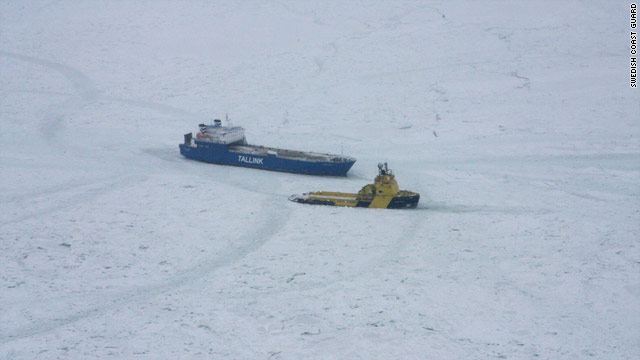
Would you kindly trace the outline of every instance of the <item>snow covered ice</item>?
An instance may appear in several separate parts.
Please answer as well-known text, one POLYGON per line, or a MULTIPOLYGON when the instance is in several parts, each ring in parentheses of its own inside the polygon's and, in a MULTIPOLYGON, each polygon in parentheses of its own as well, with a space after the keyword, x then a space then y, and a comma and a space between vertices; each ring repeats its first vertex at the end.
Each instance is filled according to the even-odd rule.
POLYGON ((563 1, 303 2, 285 1, 3 1, 0 8, 0 359, 220 359, 636 359, 640 357, 640 92, 629 87, 629 3, 563 1), (350 155, 359 158, 347 178, 324 178, 197 163, 181 157, 177 146, 185 133, 226 114, 246 129, 249 142, 291 149, 350 155), (419 209, 402 211, 304 206, 286 200, 291 194, 324 189, 359 189, 376 175, 376 164, 387 161, 405 188, 421 193, 419 209))

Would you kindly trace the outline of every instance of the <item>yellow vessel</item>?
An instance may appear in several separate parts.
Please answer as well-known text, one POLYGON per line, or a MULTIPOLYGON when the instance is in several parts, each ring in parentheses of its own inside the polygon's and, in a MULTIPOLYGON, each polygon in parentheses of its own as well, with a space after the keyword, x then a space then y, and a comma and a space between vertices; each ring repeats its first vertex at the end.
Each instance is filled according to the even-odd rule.
POLYGON ((349 193, 321 191, 305 193, 301 195, 293 195, 288 199, 295 202, 308 204, 353 207, 384 208, 413 208, 417 207, 419 201, 420 195, 414 192, 403 190, 399 190, 399 188, 392 171, 388 169, 387 164, 378 163, 379 173, 374 180, 374 183, 366 185, 357 193, 349 193))

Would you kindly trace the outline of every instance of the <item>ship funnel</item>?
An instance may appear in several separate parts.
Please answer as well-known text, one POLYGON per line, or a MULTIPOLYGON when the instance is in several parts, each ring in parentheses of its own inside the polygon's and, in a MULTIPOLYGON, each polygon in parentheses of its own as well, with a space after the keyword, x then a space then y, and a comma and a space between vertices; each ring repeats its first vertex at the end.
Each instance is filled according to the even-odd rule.
POLYGON ((215 119, 214 122, 214 126, 221 126, 221 120, 219 119, 215 119))

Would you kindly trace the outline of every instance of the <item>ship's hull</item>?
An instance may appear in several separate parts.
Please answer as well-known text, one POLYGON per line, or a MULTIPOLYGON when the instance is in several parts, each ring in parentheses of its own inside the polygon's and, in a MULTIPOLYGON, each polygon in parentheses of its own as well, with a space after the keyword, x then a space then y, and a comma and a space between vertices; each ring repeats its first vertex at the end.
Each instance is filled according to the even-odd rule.
POLYGON ((288 199, 292 201, 305 204, 334 206, 353 207, 378 208, 395 209, 416 208, 418 204, 420 196, 419 194, 406 192, 403 195, 391 197, 382 196, 366 199, 361 198, 358 194, 323 192, 317 192, 300 195, 293 195, 288 199))
MULTIPOLYGON (((285 152, 290 150, 273 149, 269 152, 263 151, 253 151, 249 152, 233 151, 227 145, 211 143, 210 144, 196 141, 197 146, 181 144, 179 146, 181 154, 187 158, 199 161, 216 164, 245 167, 266 170, 312 175, 339 176, 346 176, 348 172, 355 162, 355 159, 341 157, 337 155, 335 157, 343 160, 335 161, 311 161, 303 159, 294 159, 278 156, 278 150, 285 152)), ((242 148, 259 149, 260 147, 248 145, 242 148)))

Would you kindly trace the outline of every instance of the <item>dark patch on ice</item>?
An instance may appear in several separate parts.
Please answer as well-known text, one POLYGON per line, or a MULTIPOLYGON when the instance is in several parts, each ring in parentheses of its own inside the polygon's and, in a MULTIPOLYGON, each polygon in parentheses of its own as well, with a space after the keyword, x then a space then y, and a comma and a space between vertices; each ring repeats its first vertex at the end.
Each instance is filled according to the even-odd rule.
POLYGON ((286 282, 289 283, 293 281, 298 276, 306 275, 306 273, 302 272, 301 273, 297 273, 293 274, 290 278, 288 278, 286 282))
POLYGON ((520 76, 517 71, 513 71, 515 72, 511 72, 509 75, 521 80, 523 80, 523 84, 520 86, 517 87, 519 88, 525 88, 528 90, 530 90, 530 85, 531 83, 529 78, 528 77, 520 76))
POLYGON ((319 329, 318 328, 317 332, 313 333, 315 332, 310 332, 306 331, 300 334, 305 336, 310 335, 319 335, 321 334, 321 330, 319 329))

